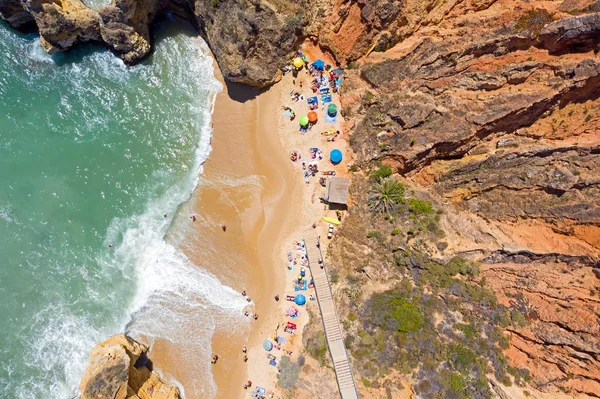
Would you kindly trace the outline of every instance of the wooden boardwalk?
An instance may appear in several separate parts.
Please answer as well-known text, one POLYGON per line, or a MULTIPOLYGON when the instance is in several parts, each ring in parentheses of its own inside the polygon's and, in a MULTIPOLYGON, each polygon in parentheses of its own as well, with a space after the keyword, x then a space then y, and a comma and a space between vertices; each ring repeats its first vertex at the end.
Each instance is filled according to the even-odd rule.
POLYGON ((358 399, 358 396, 346 350, 344 344, 341 327, 336 312, 331 289, 325 270, 320 267, 318 260, 322 258, 322 254, 318 245, 318 236, 313 228, 305 233, 304 240, 306 248, 317 299, 321 313, 328 345, 335 370, 340 393, 342 399, 358 399))

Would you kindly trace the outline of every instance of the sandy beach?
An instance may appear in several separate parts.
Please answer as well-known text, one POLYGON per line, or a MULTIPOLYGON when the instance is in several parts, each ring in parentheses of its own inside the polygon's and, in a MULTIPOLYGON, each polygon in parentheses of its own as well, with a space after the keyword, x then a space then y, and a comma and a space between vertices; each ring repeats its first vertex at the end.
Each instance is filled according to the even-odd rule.
MULTIPOLYGON (((290 72, 276 85, 260 93, 246 86, 225 84, 215 62, 215 75, 223 84, 223 91, 217 94, 213 116, 212 152, 205 164, 200 183, 185 211, 198 216, 201 222, 194 224, 192 235, 181 248, 193 262, 209 271, 227 285, 240 292, 245 290, 251 299, 247 328, 230 328, 216 325, 210 351, 219 355, 219 361, 210 368, 217 386, 216 398, 249 398, 249 391, 242 389, 246 381, 274 392, 275 398, 282 393, 277 390, 277 367, 270 366, 262 341, 273 338, 276 332, 287 339, 285 343, 271 352, 278 360, 289 351, 294 362, 302 352, 302 328, 308 320, 307 308, 300 308, 300 316, 292 321, 299 326, 295 335, 283 334, 283 327, 289 319, 284 313, 293 303, 285 301, 286 295, 294 295, 293 282, 301 269, 299 263, 292 274, 288 269, 287 252, 299 253, 294 243, 302 240, 302 233, 316 222, 323 238, 327 236, 327 224, 319 219, 326 214, 319 198, 323 189, 319 183, 320 173, 308 179, 303 176, 302 159, 291 163, 290 154, 294 149, 309 163, 309 148, 318 147, 323 154, 319 170, 335 170, 338 176, 346 175, 349 156, 343 134, 333 143, 320 133, 333 127, 342 130, 343 121, 340 115, 335 126, 321 122, 305 133, 299 132, 298 117, 293 120, 283 114, 282 106, 289 106, 300 116, 309 112, 306 100, 294 102, 289 94, 294 90, 307 97, 312 95, 309 85, 311 78, 303 69, 295 79, 290 72), (334 147, 344 150, 344 162, 334 167, 328 160, 328 154, 334 147), (210 259, 206 259, 206 250, 196 251, 191 243, 210 249, 210 259), (275 295, 279 295, 280 302, 274 300, 275 295), (247 345, 247 355, 241 351, 247 345), (251 317, 258 313, 258 321, 251 317)), ((185 387, 185 393, 188 398, 204 397, 202 390, 191 390, 196 374, 181 364, 169 342, 157 341, 153 348, 153 357, 161 370, 165 370, 185 387)), ((332 62, 314 48, 304 48, 310 60, 322 57, 328 62, 332 62)), ((306 304, 318 312, 316 302, 310 301, 306 304)), ((317 113, 324 115, 325 105, 321 103, 317 113)), ((314 289, 302 292, 308 298, 314 294, 314 289)), ((338 96, 334 94, 334 102, 339 106, 338 96)), ((310 282, 310 272, 307 268, 307 276, 310 282)), ((326 215, 336 217, 331 211, 326 215)))

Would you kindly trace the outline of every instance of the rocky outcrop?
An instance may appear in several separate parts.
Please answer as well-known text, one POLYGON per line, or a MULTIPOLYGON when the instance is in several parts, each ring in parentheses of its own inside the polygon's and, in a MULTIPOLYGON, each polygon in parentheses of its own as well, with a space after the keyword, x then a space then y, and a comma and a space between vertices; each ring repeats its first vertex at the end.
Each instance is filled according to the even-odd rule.
POLYGON ((522 327, 505 327, 513 345, 504 352, 513 367, 530 369, 533 387, 551 396, 562 390, 576 397, 598 397, 599 387, 598 290, 600 251, 600 62, 596 54, 600 42, 598 13, 576 15, 598 6, 589 1, 568 1, 538 9, 522 1, 442 2, 407 2, 386 2, 402 6, 375 13, 362 1, 341 1, 333 14, 344 21, 323 36, 325 44, 348 59, 357 59, 342 86, 342 111, 351 128, 351 142, 359 164, 369 168, 384 162, 402 175, 410 185, 425 192, 442 209, 441 224, 446 233, 442 247, 426 242, 423 233, 413 240, 420 246, 403 245, 403 250, 418 251, 425 247, 436 256, 448 258, 459 255, 482 263, 487 284, 496 293, 501 304, 525 314, 527 321, 522 327), (396 13, 396 17, 388 19, 386 12, 396 13))
POLYGON ((14 28, 23 30, 35 24, 40 32, 41 43, 48 52, 64 51, 79 43, 92 42, 101 42, 118 55, 127 63, 136 63, 148 55, 152 48, 151 25, 162 13, 173 12, 190 20, 206 39, 214 54, 225 77, 232 81, 263 87, 279 79, 280 69, 288 60, 303 23, 302 17, 293 17, 295 5, 285 13, 278 13, 269 2, 262 0, 113 0, 109 5, 96 9, 89 8, 80 0, 47 1, 43 0, 0 0, 0 16, 14 28))
POLYGON ((576 51, 585 52, 593 50, 598 50, 599 42, 598 36, 600 33, 600 14, 595 13, 586 15, 563 19, 550 24, 544 27, 540 34, 539 39, 544 48, 548 49, 551 53, 562 53, 570 51, 576 51))
POLYGON ((162 382, 157 374, 151 370, 151 363, 146 356, 148 349, 147 347, 122 334, 118 334, 109 338, 92 349, 89 362, 80 384, 81 399, 180 399, 180 394, 178 388, 162 382))
POLYGON ((516 367, 524 367, 531 371, 535 384, 546 387, 559 384, 574 393, 598 397, 600 393, 600 343, 596 337, 600 332, 600 297, 595 295, 595 290, 597 279, 590 268, 577 263, 551 262, 541 260, 522 264, 506 263, 493 265, 485 268, 484 273, 492 288, 496 292, 500 302, 513 311, 524 315, 527 322, 525 326, 508 328, 512 344, 507 353, 516 367))

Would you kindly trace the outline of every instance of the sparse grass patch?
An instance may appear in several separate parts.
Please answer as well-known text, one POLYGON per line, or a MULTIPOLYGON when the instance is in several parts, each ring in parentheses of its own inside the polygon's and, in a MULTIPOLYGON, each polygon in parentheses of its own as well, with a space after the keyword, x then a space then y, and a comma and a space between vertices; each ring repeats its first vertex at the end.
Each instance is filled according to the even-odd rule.
POLYGON ((539 9, 533 8, 527 12, 516 22, 515 29, 520 32, 528 32, 535 35, 539 34, 544 26, 551 22, 555 19, 553 14, 544 9, 539 9))

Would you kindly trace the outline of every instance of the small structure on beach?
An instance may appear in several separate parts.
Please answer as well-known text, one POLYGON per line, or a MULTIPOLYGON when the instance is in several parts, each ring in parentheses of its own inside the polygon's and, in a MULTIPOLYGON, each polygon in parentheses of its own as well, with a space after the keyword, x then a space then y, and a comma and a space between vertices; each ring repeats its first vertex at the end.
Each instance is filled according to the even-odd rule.
POLYGON ((331 204, 347 205, 348 199, 348 195, 350 183, 350 179, 346 178, 336 177, 332 177, 328 179, 327 188, 326 200, 331 204))

